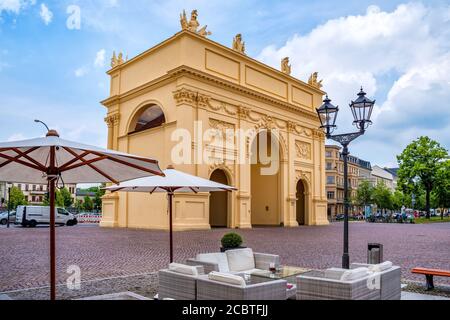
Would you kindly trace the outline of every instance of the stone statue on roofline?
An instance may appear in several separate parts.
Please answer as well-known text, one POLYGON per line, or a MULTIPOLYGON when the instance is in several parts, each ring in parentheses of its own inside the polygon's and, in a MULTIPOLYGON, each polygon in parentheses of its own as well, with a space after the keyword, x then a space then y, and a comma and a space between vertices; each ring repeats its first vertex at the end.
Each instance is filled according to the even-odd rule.
POLYGON ((291 65, 289 63, 289 57, 286 57, 281 60, 281 71, 286 74, 290 75, 291 73, 291 65))
POLYGON ((243 54, 245 54, 245 42, 242 41, 242 36, 241 34, 237 34, 233 39, 233 47, 232 45, 233 50, 237 51, 243 54))
POLYGON ((198 15, 198 14, 197 10, 193 10, 191 13, 190 21, 188 23, 185 10, 184 9, 181 15, 180 13, 180 22, 182 29, 183 30, 187 30, 196 33, 201 36, 205 37, 212 34, 211 32, 206 30, 207 26, 207 25, 199 29, 198 29, 200 25, 197 19, 198 15))
POLYGON ((125 61, 123 58, 123 54, 121 51, 116 57, 116 53, 117 52, 113 51, 113 55, 111 59, 111 67, 114 68, 122 64, 126 61, 128 60, 128 55, 125 61))
POLYGON ((323 80, 318 81, 318 72, 315 72, 311 74, 308 80, 308 84, 309 84, 320 89, 321 87, 322 89, 322 82, 323 80))

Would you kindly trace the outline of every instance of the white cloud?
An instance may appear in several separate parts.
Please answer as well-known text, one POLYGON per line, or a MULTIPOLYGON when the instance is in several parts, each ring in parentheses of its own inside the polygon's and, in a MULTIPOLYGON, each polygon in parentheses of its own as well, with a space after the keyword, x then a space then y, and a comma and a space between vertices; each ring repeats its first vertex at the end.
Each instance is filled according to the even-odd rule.
POLYGON ((46 25, 49 25, 51 22, 53 18, 53 14, 49 9, 43 2, 40 7, 40 16, 46 25))
POLYGON ((25 140, 26 138, 24 134, 22 133, 17 133, 13 134, 7 138, 8 143, 9 142, 14 141, 25 140))
POLYGON ((74 73, 76 77, 82 77, 86 75, 89 71, 89 69, 88 68, 83 66, 84 67, 81 67, 75 70, 74 73))
POLYGON ((19 14, 21 10, 25 8, 30 5, 35 5, 36 1, 37 0, 0 0, 0 14, 2 14, 2 12, 7 12, 17 14, 19 14))
POLYGON ((346 104, 355 98, 361 84, 370 97, 375 97, 378 101, 373 117, 374 125, 367 131, 367 135, 355 141, 353 148, 354 153, 369 160, 385 162, 395 161, 395 154, 399 153, 407 143, 421 135, 429 135, 450 148, 450 106, 446 105, 450 99, 450 6, 428 7, 418 3, 401 4, 391 12, 386 12, 375 6, 369 6, 364 15, 342 17, 328 21, 304 35, 295 35, 279 48, 272 46, 266 47, 257 58, 279 69, 280 58, 290 56, 294 75, 306 81, 311 72, 318 71, 327 92, 334 103, 342 105, 338 119, 339 131, 344 132, 351 129, 351 114, 346 104), (377 148, 367 148, 370 142, 376 144, 377 148))
POLYGON ((94 62, 94 66, 99 67, 104 67, 105 63, 105 58, 106 50, 104 49, 102 49, 96 53, 96 57, 94 62))

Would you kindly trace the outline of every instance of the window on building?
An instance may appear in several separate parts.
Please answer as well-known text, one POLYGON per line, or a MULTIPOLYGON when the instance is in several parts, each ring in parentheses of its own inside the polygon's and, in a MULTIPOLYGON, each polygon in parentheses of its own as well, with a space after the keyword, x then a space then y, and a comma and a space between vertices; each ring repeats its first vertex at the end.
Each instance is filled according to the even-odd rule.
POLYGON ((330 151, 326 151, 326 156, 327 158, 331 158, 332 157, 332 153, 330 151))
POLYGON ((332 162, 327 162, 326 165, 326 170, 332 170, 332 162))
POLYGON ((136 116, 136 120, 134 128, 131 128, 131 132, 137 132, 157 127, 163 124, 166 120, 164 114, 162 110, 159 106, 155 105, 151 105, 146 107, 136 116))
POLYGON ((335 182, 335 177, 333 176, 327 176, 327 184, 334 184, 335 182))
POLYGON ((335 198, 335 194, 334 191, 328 191, 327 194, 327 198, 329 199, 333 199, 335 198))

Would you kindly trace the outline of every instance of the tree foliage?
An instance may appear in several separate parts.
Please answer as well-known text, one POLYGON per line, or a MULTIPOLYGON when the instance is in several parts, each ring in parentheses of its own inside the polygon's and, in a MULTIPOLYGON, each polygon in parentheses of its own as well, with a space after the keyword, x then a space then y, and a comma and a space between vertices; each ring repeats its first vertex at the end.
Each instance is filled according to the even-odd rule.
POLYGON ((435 187, 439 185, 439 181, 440 177, 439 173, 443 165, 448 158, 448 153, 446 149, 440 146, 438 142, 433 140, 426 136, 422 136, 410 143, 397 158, 399 164, 398 177, 398 184, 402 191, 406 194, 414 193, 419 194, 422 188, 425 192, 425 206, 427 213, 427 217, 429 218, 431 198, 431 193, 435 187))
POLYGON ((10 191, 9 200, 9 208, 12 210, 16 210, 16 207, 20 205, 26 205, 27 203, 27 201, 23 192, 22 191, 22 190, 15 186, 12 186, 10 191))
POLYGON ((92 200, 89 196, 85 196, 84 198, 83 205, 83 209, 87 211, 89 211, 93 210, 94 204, 92 200))
POLYGON ((374 187, 373 192, 373 200, 379 209, 391 209, 393 208, 392 199, 392 195, 391 190, 382 182, 380 182, 374 187))
POLYGON ((357 190, 356 192, 355 203, 360 206, 366 206, 373 203, 373 189, 374 189, 370 182, 367 180, 363 180, 359 185, 357 190))
POLYGON ((64 188, 60 190, 60 194, 62 198, 63 206, 67 208, 72 206, 73 202, 72 196, 68 189, 65 186, 64 188))

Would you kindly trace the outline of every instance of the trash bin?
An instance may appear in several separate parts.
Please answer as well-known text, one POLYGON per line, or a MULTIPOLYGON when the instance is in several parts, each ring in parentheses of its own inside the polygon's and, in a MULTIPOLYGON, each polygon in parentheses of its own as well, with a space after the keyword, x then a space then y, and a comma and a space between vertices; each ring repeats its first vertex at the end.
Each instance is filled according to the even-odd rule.
POLYGON ((367 262, 369 264, 377 264, 383 262, 383 245, 379 243, 368 243, 367 262))

